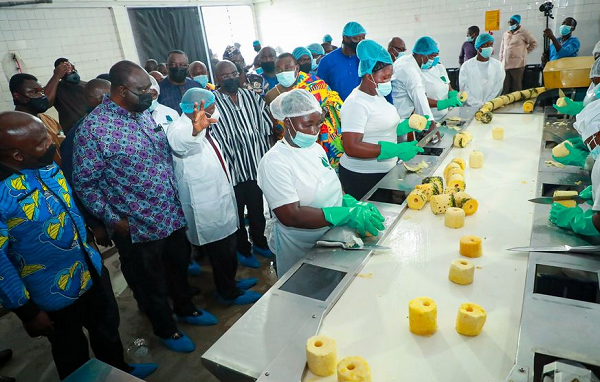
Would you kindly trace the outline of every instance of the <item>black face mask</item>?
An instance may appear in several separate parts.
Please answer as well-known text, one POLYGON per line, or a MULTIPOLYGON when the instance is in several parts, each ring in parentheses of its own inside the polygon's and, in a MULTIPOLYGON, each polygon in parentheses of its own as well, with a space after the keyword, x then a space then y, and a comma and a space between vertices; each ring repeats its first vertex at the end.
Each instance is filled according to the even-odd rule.
POLYGON ((23 163, 25 168, 34 169, 45 167, 50 165, 53 163, 57 148, 55 143, 52 143, 43 154, 31 163, 27 164, 23 163))
POLYGON ((48 110, 50 106, 48 98, 44 95, 44 96, 37 98, 30 98, 26 105, 30 107, 37 113, 43 113, 48 110))
POLYGON ((136 96, 137 96, 138 100, 137 104, 132 105, 132 110, 136 112, 140 112, 140 113, 146 110, 151 106, 152 102, 152 93, 137 94, 129 90, 130 92, 136 96))
POLYGON ((275 63, 273 62, 261 62, 261 68, 265 71, 263 72, 271 73, 275 71, 275 63))
POLYGON ((300 65, 299 66, 299 70, 305 73, 309 73, 311 71, 312 67, 312 63, 310 62, 300 65))
POLYGON ((348 47, 348 48, 354 52, 356 52, 356 47, 357 49, 358 42, 350 41, 348 43, 344 42, 344 45, 348 47))
POLYGON ((261 49, 261 48, 257 46, 253 48, 255 52, 259 52, 261 49))
POLYGON ((234 77, 236 78, 230 78, 226 80, 222 83, 222 87, 230 94, 237 93, 237 91, 239 87, 239 77, 234 77))
POLYGON ((168 75, 170 79, 177 83, 181 83, 185 81, 187 74, 187 68, 183 67, 170 67, 169 69, 169 73, 168 75))
POLYGON ((78 73, 77 72, 73 72, 66 76, 65 81, 66 81, 73 84, 78 84, 80 81, 80 77, 78 73))

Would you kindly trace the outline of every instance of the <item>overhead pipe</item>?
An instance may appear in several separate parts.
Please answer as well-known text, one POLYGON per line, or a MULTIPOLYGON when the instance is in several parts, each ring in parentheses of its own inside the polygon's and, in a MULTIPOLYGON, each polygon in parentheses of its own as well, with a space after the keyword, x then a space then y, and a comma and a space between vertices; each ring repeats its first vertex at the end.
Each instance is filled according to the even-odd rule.
POLYGON ((52 0, 28 0, 24 1, 4 1, 0 2, 0 8, 5 7, 17 6, 22 5, 38 4, 45 3, 51 3, 54 1, 52 0))

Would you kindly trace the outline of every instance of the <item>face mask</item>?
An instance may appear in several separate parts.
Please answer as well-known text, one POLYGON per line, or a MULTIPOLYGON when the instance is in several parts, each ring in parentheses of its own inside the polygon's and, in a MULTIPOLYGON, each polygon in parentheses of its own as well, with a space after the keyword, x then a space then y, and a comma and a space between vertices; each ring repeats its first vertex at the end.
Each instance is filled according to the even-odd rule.
POLYGON ((78 84, 80 81, 80 77, 78 73, 77 72, 73 72, 66 76, 65 80, 70 83, 74 84, 78 84))
POLYGON ((32 164, 28 164, 26 168, 39 168, 48 166, 52 164, 57 150, 56 144, 52 143, 48 148, 44 154, 36 159, 32 164))
POLYGON ((152 100, 152 102, 149 108, 147 109, 151 112, 152 112, 157 108, 158 104, 157 98, 156 100, 152 100))
POLYGON ((479 51, 480 55, 484 58, 490 58, 493 52, 493 47, 484 47, 486 48, 481 48, 480 53, 479 51))
POLYGON ((376 89, 377 93, 381 96, 384 97, 390 94, 392 90, 392 86, 391 81, 386 82, 382 83, 376 83, 374 79, 371 74, 371 81, 376 84, 377 88, 376 89))
POLYGON ((305 73, 309 73, 311 69, 312 64, 310 62, 308 63, 304 63, 306 64, 299 65, 299 70, 305 73))
POLYGON ((296 134, 292 139, 293 143, 297 145, 300 148, 307 148, 313 145, 316 141, 318 137, 318 134, 314 135, 306 134, 299 131, 294 127, 293 123, 290 118, 290 123, 296 134))
POLYGON ((584 107, 600 98, 600 84, 596 85, 592 82, 588 88, 586 92, 586 95, 583 101, 583 103, 584 107))
POLYGON ((421 65, 421 69, 425 70, 430 69, 433 65, 434 60, 428 59, 428 61, 422 64, 421 65))
POLYGON ((358 42, 351 41, 347 43, 343 43, 349 48, 354 52, 355 52, 358 44, 358 42))
POLYGON ((318 68, 317 60, 314 57, 311 62, 311 69, 312 71, 316 71, 318 68))
POLYGON ((169 73, 168 75, 170 79, 177 83, 181 83, 185 81, 187 73, 187 68, 183 67, 170 67, 169 69, 169 73))
POLYGON ((596 160, 600 154, 600 146, 596 146, 593 150, 590 151, 590 153, 593 159, 596 160))
POLYGON ((207 85, 208 83, 208 75, 199 75, 194 77, 193 76, 194 81, 195 81, 201 85, 204 89, 207 85))
POLYGON ((510 27, 509 28, 511 31, 515 31, 518 26, 518 24, 512 24, 508 26, 510 27))
POLYGON ((230 78, 224 81, 222 85, 225 90, 230 94, 237 93, 237 91, 239 87, 239 77, 233 77, 235 78, 230 78))
POLYGON ((275 66, 274 62, 261 62, 261 66, 264 71, 265 72, 270 73, 274 72, 275 68, 275 66))
POLYGON ((296 75, 295 71, 287 71, 279 73, 276 76, 278 81, 282 86, 287 88, 292 86, 296 81, 296 75))
POLYGON ((257 46, 253 48, 255 52, 259 52, 261 48, 257 46))
POLYGON ((473 38, 470 36, 466 36, 466 42, 473 42, 473 38))
POLYGON ((138 102, 132 106, 133 111, 138 112, 142 112, 146 110, 151 106, 153 101, 151 93, 138 94, 134 93, 130 90, 128 90, 138 98, 138 102))
POLYGON ((260 67, 256 69, 256 73, 260 75, 262 75, 264 72, 262 68, 260 67))
POLYGON ((436 56, 433 61, 432 66, 433 67, 439 64, 439 56, 436 56))
POLYGON ((218 120, 220 119, 220 113, 218 109, 214 109, 216 110, 211 114, 210 113, 209 118, 215 119, 218 120))
POLYGON ((561 25, 559 28, 559 32, 561 36, 565 36, 571 33, 571 27, 567 25, 561 25))
POLYGON ((39 113, 43 113, 49 109, 49 102, 48 98, 44 95, 44 96, 37 98, 30 98, 26 105, 31 107, 35 112, 39 113))

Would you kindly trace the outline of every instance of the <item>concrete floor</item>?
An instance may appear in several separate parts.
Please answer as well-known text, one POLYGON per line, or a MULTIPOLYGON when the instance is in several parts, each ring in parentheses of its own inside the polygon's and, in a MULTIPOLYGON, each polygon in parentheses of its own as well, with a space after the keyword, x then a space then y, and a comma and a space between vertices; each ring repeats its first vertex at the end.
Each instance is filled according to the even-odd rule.
MULTIPOLYGON (((190 277, 190 284, 199 287, 202 293, 194 298, 196 305, 216 315, 220 322, 214 327, 196 327, 180 323, 180 328, 196 342, 196 350, 188 354, 175 353, 166 349, 152 333, 151 326, 146 317, 138 311, 136 304, 120 273, 118 255, 106 259, 105 264, 110 271, 114 289, 120 309, 121 317, 120 333, 125 352, 137 337, 147 339, 149 352, 146 357, 136 357, 126 354, 126 362, 155 362, 160 365, 159 369, 146 380, 150 382, 166 381, 177 382, 189 382, 193 381, 214 382, 219 381, 204 368, 201 362, 201 355, 229 328, 247 311, 250 306, 223 306, 217 303, 213 297, 214 287, 211 269, 207 259, 201 260, 202 272, 199 277, 190 277)), ((12 360, 0 368, 0 374, 15 377, 18 382, 56 382, 58 378, 51 356, 49 342, 45 339, 31 339, 25 332, 19 319, 12 313, 0 318, 0 350, 11 347, 14 353, 12 360)), ((237 278, 255 277, 259 278, 259 284, 251 289, 263 293, 277 281, 271 260, 259 258, 262 263, 261 269, 250 269, 240 265, 237 278)))

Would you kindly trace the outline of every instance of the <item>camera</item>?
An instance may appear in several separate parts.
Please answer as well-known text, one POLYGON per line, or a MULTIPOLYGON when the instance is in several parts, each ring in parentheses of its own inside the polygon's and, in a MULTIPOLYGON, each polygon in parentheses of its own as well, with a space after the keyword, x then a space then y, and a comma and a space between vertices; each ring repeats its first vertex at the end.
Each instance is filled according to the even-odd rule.
POLYGON ((539 11, 544 13, 545 16, 551 16, 552 9, 555 7, 551 1, 547 1, 547 2, 541 4, 539 8, 539 11))

